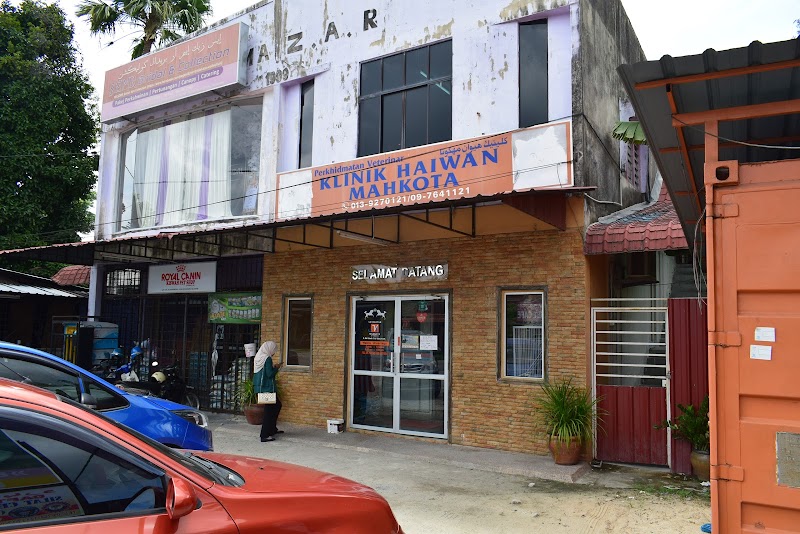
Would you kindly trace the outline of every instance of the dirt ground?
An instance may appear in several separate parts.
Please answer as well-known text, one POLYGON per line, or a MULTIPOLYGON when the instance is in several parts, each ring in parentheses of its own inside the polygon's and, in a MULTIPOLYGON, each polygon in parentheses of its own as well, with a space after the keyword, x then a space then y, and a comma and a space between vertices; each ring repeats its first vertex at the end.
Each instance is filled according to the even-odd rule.
POLYGON ((594 469, 577 484, 568 484, 452 466, 418 459, 382 454, 378 451, 329 448, 287 439, 266 443, 259 443, 254 432, 250 440, 239 434, 214 431, 215 451, 250 455, 298 464, 334 473, 371 486, 387 499, 406 534, 519 533, 598 533, 615 532, 656 533, 699 533, 701 525, 710 521, 710 502, 708 489, 695 480, 688 480, 665 473, 610 466, 594 469))

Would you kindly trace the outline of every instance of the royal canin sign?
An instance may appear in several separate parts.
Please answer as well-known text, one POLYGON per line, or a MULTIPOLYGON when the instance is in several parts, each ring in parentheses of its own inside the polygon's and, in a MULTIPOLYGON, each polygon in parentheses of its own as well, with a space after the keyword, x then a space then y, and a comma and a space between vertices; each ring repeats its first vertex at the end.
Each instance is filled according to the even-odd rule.
POLYGON ((173 264, 150 267, 148 279, 148 294, 179 293, 210 293, 216 291, 216 262, 204 262, 200 263, 173 264))

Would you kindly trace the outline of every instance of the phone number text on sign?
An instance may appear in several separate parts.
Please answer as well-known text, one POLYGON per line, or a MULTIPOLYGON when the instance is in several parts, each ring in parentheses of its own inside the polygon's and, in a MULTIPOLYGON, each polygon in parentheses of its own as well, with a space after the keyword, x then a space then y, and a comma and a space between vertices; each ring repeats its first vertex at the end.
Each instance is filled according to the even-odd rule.
POLYGON ((374 208, 395 205, 403 205, 416 202, 444 200, 450 198, 460 198, 470 195, 470 186, 441 190, 429 191, 422 193, 407 195, 384 197, 376 199, 371 199, 366 201, 362 200, 349 203, 345 202, 340 206, 344 210, 358 210, 368 208, 374 208))

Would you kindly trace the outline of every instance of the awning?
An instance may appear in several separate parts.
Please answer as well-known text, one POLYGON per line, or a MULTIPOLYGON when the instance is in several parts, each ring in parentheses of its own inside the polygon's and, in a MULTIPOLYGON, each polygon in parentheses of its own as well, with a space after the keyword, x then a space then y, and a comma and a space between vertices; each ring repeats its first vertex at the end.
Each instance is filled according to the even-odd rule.
MULTIPOLYGON (((383 217, 405 217, 452 232, 453 236, 475 237, 474 230, 459 228, 452 223, 445 225, 434 223, 429 216, 432 211, 462 208, 471 209, 474 221, 475 211, 481 205, 502 203, 564 231, 566 225, 567 197, 593 191, 594 186, 544 189, 388 208, 268 223, 261 220, 237 221, 225 223, 207 223, 204 229, 178 230, 156 229, 105 240, 89 241, 11 250, 0 250, 0 256, 90 266, 99 261, 118 263, 159 263, 178 262, 238 255, 273 253, 277 241, 317 248, 333 248, 333 236, 335 232, 348 231, 348 222, 383 217), (281 230, 302 227, 301 238, 283 238, 281 230), (324 230, 325 239, 314 241, 307 229, 324 230)), ((414 241, 413 235, 398 242, 414 241)))
POLYGON ((688 245, 679 219, 666 187, 662 186, 659 198, 653 203, 636 205, 601 219, 588 227, 584 244, 584 253, 588 255, 687 249, 688 245))
MULTIPOLYGON (((765 44, 755 41, 746 47, 720 51, 709 49, 701 54, 681 57, 664 56, 659 60, 619 66, 618 70, 637 116, 645 131, 647 140, 673 200, 690 246, 694 239, 694 229, 705 208, 704 173, 705 149, 705 131, 703 121, 710 116, 709 112, 727 117, 719 123, 719 159, 749 163, 796 158, 800 139, 800 121, 790 113, 771 114, 761 111, 775 104, 797 106, 800 92, 800 39, 765 44)), ((697 237, 702 240, 703 232, 699 230, 697 237)))

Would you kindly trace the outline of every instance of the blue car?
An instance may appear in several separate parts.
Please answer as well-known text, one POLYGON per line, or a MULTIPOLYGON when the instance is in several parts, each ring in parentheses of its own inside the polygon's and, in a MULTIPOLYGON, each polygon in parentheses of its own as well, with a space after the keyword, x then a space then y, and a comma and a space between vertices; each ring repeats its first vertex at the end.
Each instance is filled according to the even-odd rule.
POLYGON ((207 451, 213 450, 212 433, 207 427, 208 423, 206 416, 196 409, 156 397, 144 397, 126 392, 91 373, 61 358, 39 350, 0 341, 0 377, 31 384, 94 408, 109 417, 165 445, 177 448, 207 451))

